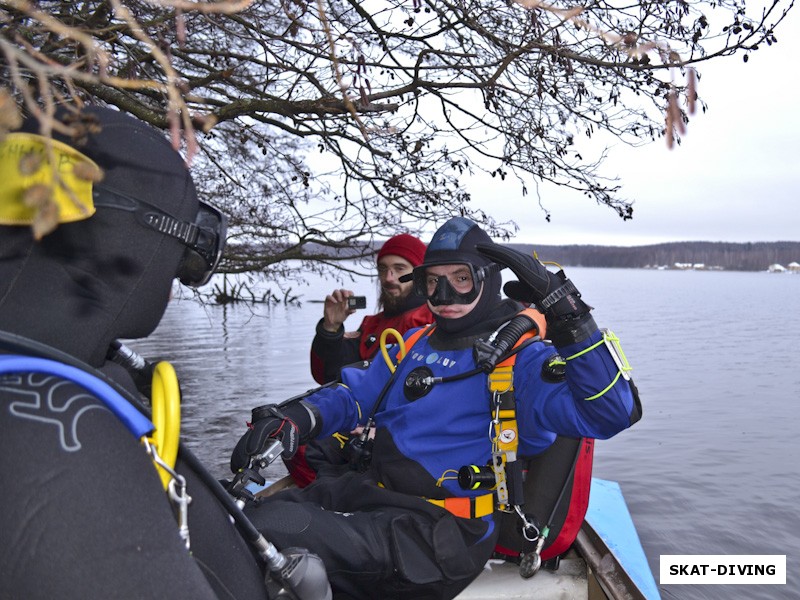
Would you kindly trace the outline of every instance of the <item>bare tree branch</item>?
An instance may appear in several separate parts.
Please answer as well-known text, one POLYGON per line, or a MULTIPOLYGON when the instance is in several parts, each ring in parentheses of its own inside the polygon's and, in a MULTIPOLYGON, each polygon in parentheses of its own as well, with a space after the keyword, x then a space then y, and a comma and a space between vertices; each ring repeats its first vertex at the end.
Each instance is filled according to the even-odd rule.
MULTIPOLYGON (((583 194, 627 219, 632 217, 632 203, 621 195, 620 183, 603 173, 604 150, 587 151, 586 141, 603 134, 634 145, 655 141, 679 144, 696 107, 705 110, 696 70, 708 61, 735 54, 744 56, 777 42, 776 31, 795 0, 769 0, 751 10, 743 0, 646 0, 626 5, 599 0, 515 0, 313 0, 221 1, 159 0, 0 0, 0 83, 15 102, 0 102, 0 113, 15 104, 41 121, 43 135, 58 125, 51 118, 57 104, 95 102, 117 107, 169 133, 174 144, 195 160, 193 166, 202 195, 232 214, 231 244, 223 267, 232 272, 286 273, 288 263, 319 269, 336 263, 335 249, 369 253, 354 242, 387 237, 401 230, 417 231, 422 221, 437 222, 457 214, 475 217, 497 236, 514 229, 514 223, 498 223, 472 206, 466 177, 481 172, 492 175, 506 194, 529 194, 549 218, 541 186, 551 184, 583 194)), ((14 117, 1 115, 0 126, 9 129, 14 117)))

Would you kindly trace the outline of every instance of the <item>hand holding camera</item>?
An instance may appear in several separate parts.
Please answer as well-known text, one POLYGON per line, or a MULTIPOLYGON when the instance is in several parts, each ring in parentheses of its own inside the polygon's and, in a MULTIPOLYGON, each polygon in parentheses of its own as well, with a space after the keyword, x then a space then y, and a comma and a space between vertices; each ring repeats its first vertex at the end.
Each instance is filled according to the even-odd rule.
POLYGON ((366 296, 355 296, 351 290, 341 289, 337 289, 327 296, 324 303, 323 328, 330 333, 338 333, 342 328, 345 320, 358 309, 366 308, 366 296))

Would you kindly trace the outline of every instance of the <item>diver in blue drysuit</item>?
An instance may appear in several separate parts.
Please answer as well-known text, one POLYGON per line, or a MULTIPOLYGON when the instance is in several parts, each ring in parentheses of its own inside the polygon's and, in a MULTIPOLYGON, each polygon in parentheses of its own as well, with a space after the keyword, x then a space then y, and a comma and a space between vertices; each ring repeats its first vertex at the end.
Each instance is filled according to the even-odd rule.
POLYGON ((482 229, 466 218, 453 218, 438 230, 428 246, 424 263, 413 271, 415 289, 426 298, 435 318, 434 331, 415 342, 392 375, 386 362, 379 357, 367 369, 347 368, 342 371, 342 385, 318 390, 303 399, 255 410, 253 422, 234 450, 231 466, 234 472, 246 468, 250 456, 258 454, 273 437, 282 441, 286 457, 303 440, 354 428, 375 412, 375 437, 370 466, 362 473, 354 471, 338 478, 324 476, 306 489, 282 491, 245 509, 258 528, 278 545, 312 547, 325 563, 334 592, 350 598, 453 598, 479 574, 495 545, 497 530, 492 512, 463 517, 427 500, 485 495, 485 490, 462 490, 455 476, 463 465, 485 465, 491 460, 490 401, 486 372, 476 372, 473 345, 509 321, 524 307, 518 301, 500 298, 500 265, 511 267, 520 281, 506 283, 506 292, 526 303, 535 303, 545 315, 552 343, 534 342, 519 352, 513 372, 521 455, 536 455, 548 447, 558 435, 607 439, 640 419, 639 401, 608 348, 601 341, 601 334, 575 287, 563 274, 551 274, 537 260, 493 243, 482 229), (418 373, 451 378, 422 391, 409 382, 418 373), (550 360, 557 352, 567 360, 564 377, 546 376, 550 360))

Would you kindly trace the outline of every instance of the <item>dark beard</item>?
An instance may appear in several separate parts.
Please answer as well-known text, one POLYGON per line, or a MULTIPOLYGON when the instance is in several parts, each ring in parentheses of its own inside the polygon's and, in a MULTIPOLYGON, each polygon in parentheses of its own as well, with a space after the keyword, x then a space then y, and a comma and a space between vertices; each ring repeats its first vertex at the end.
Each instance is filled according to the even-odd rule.
POLYGON ((385 312, 392 313, 400 312, 402 308, 406 307, 408 297, 412 291, 412 290, 401 296, 394 296, 387 294, 385 290, 381 288, 379 299, 380 305, 385 312))

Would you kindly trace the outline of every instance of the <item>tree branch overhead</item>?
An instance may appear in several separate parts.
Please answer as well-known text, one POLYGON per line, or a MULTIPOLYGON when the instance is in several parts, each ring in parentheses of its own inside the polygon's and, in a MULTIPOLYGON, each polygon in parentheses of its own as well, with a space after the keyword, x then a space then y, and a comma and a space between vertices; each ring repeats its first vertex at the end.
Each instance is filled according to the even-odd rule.
MULTIPOLYGON (((496 236, 515 230, 513 223, 497 223, 471 205, 469 175, 482 172, 494 176, 503 195, 521 198, 544 185, 562 186, 630 219, 633 207, 612 175, 602 173, 603 151, 593 151, 589 140, 614 139, 635 145, 661 140, 669 145, 681 143, 695 107, 705 109, 695 72, 704 62, 733 54, 747 55, 777 42, 776 31, 794 0, 772 0, 751 10, 743 1, 688 0, 678 3, 651 0, 624 5, 604 3, 479 0, 269 0, 265 1, 111 0, 8 0, 0 2, 0 84, 22 113, 37 115, 44 125, 56 106, 67 101, 112 105, 168 132, 191 158, 202 196, 232 214, 232 244, 227 269, 269 271, 283 260, 320 260, 315 254, 301 252, 308 239, 345 248, 354 239, 386 238, 402 230, 419 231, 421 221, 440 222, 458 213, 477 218, 496 236)), ((549 218, 546 198, 537 194, 530 204, 549 218)))

